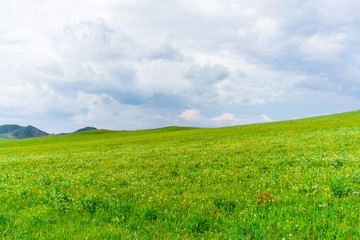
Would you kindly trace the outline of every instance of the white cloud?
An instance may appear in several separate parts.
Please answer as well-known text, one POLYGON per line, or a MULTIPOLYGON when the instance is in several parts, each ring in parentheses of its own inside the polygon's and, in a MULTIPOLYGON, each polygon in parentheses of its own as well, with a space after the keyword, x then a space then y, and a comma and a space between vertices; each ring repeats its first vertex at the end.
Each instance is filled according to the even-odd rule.
POLYGON ((216 117, 214 117, 210 120, 217 121, 223 121, 227 120, 234 121, 238 120, 234 117, 234 114, 226 113, 221 114, 223 115, 216 117))
POLYGON ((178 117, 181 118, 185 119, 187 121, 197 121, 204 120, 204 116, 203 118, 200 114, 200 111, 196 109, 189 109, 181 113, 178 117))
POLYGON ((300 53, 304 58, 305 60, 321 62, 325 62, 337 60, 339 56, 345 48, 346 40, 346 35, 343 33, 333 33, 324 35, 324 34, 317 33, 315 35, 305 38, 298 39, 298 43, 300 46, 300 53))
POLYGON ((210 118, 202 115, 199 110, 195 109, 188 109, 183 112, 176 117, 185 120, 185 124, 188 125, 198 126, 215 127, 227 126, 238 125, 253 123, 268 122, 273 121, 271 118, 264 114, 262 114, 259 116, 250 116, 239 118, 235 117, 235 115, 231 113, 223 113, 222 115, 210 118))
POLYGON ((260 122, 268 122, 275 121, 271 119, 271 118, 264 114, 259 115, 261 116, 261 118, 260 122))

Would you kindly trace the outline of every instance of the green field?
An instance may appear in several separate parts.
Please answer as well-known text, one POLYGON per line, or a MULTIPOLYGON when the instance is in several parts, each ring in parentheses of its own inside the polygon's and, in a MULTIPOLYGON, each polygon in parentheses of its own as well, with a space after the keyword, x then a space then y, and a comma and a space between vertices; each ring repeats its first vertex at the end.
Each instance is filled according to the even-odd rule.
POLYGON ((360 110, 346 113, 289 121, 210 129, 172 127, 152 130, 134 131, 112 131, 100 130, 66 135, 0 142, 0 234, 5 239, 336 239, 360 239, 360 115, 360 110))
POLYGON ((0 140, 9 140, 9 138, 5 136, 0 135, 0 140))

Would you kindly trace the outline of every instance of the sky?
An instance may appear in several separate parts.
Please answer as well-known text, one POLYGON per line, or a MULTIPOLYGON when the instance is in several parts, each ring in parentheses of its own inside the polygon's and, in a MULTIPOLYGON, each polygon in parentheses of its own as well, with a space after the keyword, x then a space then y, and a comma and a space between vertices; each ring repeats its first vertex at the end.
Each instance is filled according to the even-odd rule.
POLYGON ((50 133, 70 132, 86 126, 118 130, 131 130, 176 126, 218 127, 308 117, 360 109, 360 97, 360 4, 353 0, 190 0, 51 0, 4 0, 0 4, 0 124, 32 125, 50 133))

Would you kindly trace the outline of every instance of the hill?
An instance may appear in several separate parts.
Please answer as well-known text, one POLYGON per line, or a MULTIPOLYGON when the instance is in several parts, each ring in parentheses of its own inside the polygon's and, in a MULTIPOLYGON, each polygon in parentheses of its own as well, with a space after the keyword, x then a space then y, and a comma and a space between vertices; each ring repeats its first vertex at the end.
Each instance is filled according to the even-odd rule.
POLYGON ((78 130, 73 133, 75 133, 87 131, 93 130, 97 130, 97 128, 93 127, 87 127, 79 129, 78 130))
POLYGON ((49 134, 38 129, 32 126, 23 127, 18 125, 3 125, 1 126, 0 127, 0 139, 20 139, 38 137, 48 136, 49 134))
POLYGON ((3 125, 1 126, 0 127, 0 134, 8 134, 16 130, 23 128, 24 127, 22 127, 18 125, 3 125))
POLYGON ((4 237, 13 239, 161 239, 360 239, 358 223, 360 212, 360 110, 338 114, 297 120, 208 129, 173 127, 152 130, 132 131, 117 131, 99 130, 49 137, 0 142, 1 169, 0 230, 4 237))
MULTIPOLYGON (((97 128, 93 127, 85 127, 80 129, 79 129, 71 133, 87 132, 85 131, 97 130, 97 128)), ((70 133, 59 133, 61 134, 56 134, 59 135, 72 134, 70 133)))

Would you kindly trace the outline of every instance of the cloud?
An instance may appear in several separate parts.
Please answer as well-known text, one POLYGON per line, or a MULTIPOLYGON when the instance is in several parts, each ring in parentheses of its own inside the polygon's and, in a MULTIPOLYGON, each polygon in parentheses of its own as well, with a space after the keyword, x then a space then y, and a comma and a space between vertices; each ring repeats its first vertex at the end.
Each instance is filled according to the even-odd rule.
POLYGON ((148 57, 150 61, 151 60, 162 60, 179 61, 183 60, 183 55, 168 42, 166 42, 164 43, 158 47, 151 50, 148 57))
POLYGON ((226 113, 222 114, 223 115, 216 117, 214 117, 210 120, 217 121, 225 121, 227 120, 234 121, 238 120, 234 117, 234 114, 226 113))
POLYGON ((185 111, 181 113, 182 114, 177 117, 185 119, 187 121, 195 121, 204 120, 205 118, 200 115, 200 111, 196 109, 189 109, 185 111))
POLYGON ((275 121, 271 119, 271 118, 264 114, 259 115, 261 116, 260 122, 268 122, 275 121))
POLYGON ((325 74, 322 74, 318 75, 312 76, 297 83, 295 85, 296 88, 300 88, 309 90, 318 91, 335 91, 339 89, 341 89, 341 85, 337 85, 329 79, 327 75, 325 74))
POLYGON ((336 61, 341 54, 345 50, 346 40, 346 34, 339 32, 337 33, 328 33, 324 34, 318 33, 309 37, 300 39, 298 41, 301 56, 307 61, 316 62, 322 62, 326 63, 330 61, 336 61))
POLYGON ((227 68, 220 64, 217 64, 213 66, 207 65, 203 66, 195 65, 191 66, 188 70, 184 75, 185 78, 193 80, 197 82, 207 83, 209 84, 218 82, 223 80, 229 77, 229 72, 227 68))
POLYGON ((215 127, 227 126, 247 124, 257 122, 269 122, 273 121, 271 118, 264 114, 262 114, 259 116, 251 116, 240 118, 235 117, 234 114, 228 113, 223 113, 222 115, 210 118, 202 115, 198 109, 187 109, 180 114, 175 117, 185 120, 186 125, 200 126, 215 127))

